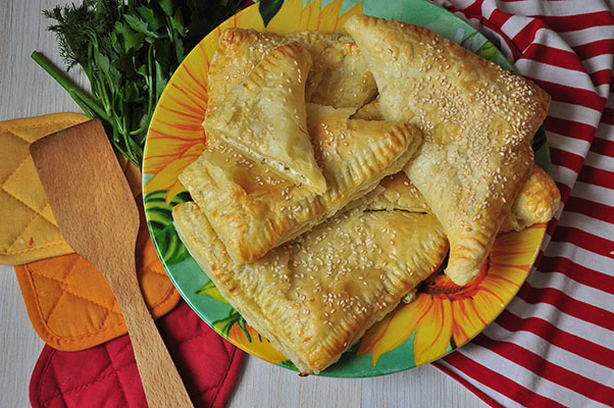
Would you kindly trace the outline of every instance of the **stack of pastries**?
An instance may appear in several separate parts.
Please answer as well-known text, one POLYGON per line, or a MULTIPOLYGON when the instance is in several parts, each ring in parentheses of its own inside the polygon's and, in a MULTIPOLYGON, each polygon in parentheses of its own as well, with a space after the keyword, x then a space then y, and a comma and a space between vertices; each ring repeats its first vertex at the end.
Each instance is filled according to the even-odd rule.
POLYGON ((545 117, 550 97, 535 85, 488 62, 425 28, 358 14, 345 23, 346 34, 323 32, 301 32, 284 35, 232 28, 221 33, 218 51, 208 71, 208 110, 203 124, 207 137, 204 153, 178 177, 195 200, 173 208, 174 224, 185 246, 233 307, 304 373, 318 373, 333 363, 373 325, 391 311, 449 257, 444 271, 455 284, 464 285, 477 275, 499 231, 519 230, 536 223, 551 219, 561 198, 551 178, 534 163, 530 141, 545 117))

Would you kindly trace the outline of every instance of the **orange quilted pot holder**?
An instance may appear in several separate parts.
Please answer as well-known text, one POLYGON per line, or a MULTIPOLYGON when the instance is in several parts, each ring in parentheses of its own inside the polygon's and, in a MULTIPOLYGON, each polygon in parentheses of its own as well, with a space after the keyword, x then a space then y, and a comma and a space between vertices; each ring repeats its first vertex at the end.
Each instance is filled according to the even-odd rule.
MULTIPOLYGON (((46 135, 88 120, 84 115, 62 113, 37 117, 0 122, 0 183, 0 217, 8 222, 0 231, 0 263, 25 263, 15 268, 28 313, 35 329, 44 341, 56 349, 70 351, 86 349, 126 333, 126 328, 118 306, 110 289, 98 271, 83 258, 76 254, 62 238, 45 196, 28 149, 29 144, 46 135)), ((147 229, 143 214, 141 198, 137 198, 142 218, 137 244, 136 264, 139 279, 147 304, 155 317, 162 316, 173 308, 179 300, 179 295, 166 275, 157 255, 147 229)), ((121 163, 135 197, 140 192, 140 170, 123 160, 121 163)))
MULTIPOLYGON (((29 316, 35 329, 42 339, 53 348, 66 351, 76 351, 92 347, 124 334, 127 330, 118 305, 111 290, 102 276, 93 265, 77 254, 70 254, 37 261, 15 267, 16 272, 29 316)), ((138 276, 145 299, 154 317, 159 317, 170 311, 179 302, 179 295, 168 278, 160 262, 148 232, 146 224, 142 219, 138 237, 136 262, 138 276)))

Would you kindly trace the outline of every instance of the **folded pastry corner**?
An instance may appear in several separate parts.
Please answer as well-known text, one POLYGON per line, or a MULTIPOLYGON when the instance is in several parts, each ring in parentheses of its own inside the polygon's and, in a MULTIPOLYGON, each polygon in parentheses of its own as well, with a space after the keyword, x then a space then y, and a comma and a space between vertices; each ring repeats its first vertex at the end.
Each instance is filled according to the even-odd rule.
POLYGON ((335 217, 295 240, 274 249, 261 259, 251 264, 236 263, 228 254, 224 245, 195 203, 189 202, 173 207, 174 224, 181 239, 197 262, 215 284, 226 299, 245 319, 253 327, 294 363, 301 372, 317 374, 338 360, 342 353, 359 340, 370 327, 389 313, 423 280, 436 270, 446 256, 447 243, 442 230, 435 217, 428 214, 411 214, 399 211, 366 212, 359 208, 335 217))
POLYGON ((209 104, 204 126, 207 133, 216 135, 255 161, 259 161, 267 165, 280 176, 297 184, 302 184, 320 194, 326 191, 326 181, 315 159, 309 135, 306 128, 305 85, 312 62, 310 54, 298 42, 288 42, 272 50, 263 57, 243 82, 231 89, 219 105, 209 104))
POLYGON ((538 165, 534 165, 530 175, 513 203, 510 215, 506 218, 501 227, 501 232, 513 231, 519 231, 538 223, 545 223, 550 221, 554 216, 559 207, 561 197, 560 192, 553 179, 538 165))
POLYGON ((530 143, 534 134, 545 118, 550 97, 536 85, 485 60, 425 28, 363 15, 356 15, 347 20, 345 28, 357 43, 374 76, 379 92, 377 106, 386 120, 407 120, 423 131, 425 141, 419 154, 405 168, 406 173, 422 194, 426 202, 443 226, 450 243, 450 258, 445 273, 457 284, 465 284, 478 273, 514 200, 528 176, 533 160, 530 143))
POLYGON ((387 121, 373 122, 348 119, 355 109, 351 108, 338 109, 309 103, 307 124, 316 158, 326 179, 327 191, 320 195, 303 186, 295 185, 276 175, 266 166, 252 160, 241 152, 217 139, 215 132, 209 133, 206 147, 201 156, 181 173, 179 178, 204 213, 232 257, 236 262, 252 262, 262 257, 271 249, 302 234, 336 213, 348 204, 376 188, 383 177, 400 171, 422 143, 421 133, 412 125, 402 122, 387 121))

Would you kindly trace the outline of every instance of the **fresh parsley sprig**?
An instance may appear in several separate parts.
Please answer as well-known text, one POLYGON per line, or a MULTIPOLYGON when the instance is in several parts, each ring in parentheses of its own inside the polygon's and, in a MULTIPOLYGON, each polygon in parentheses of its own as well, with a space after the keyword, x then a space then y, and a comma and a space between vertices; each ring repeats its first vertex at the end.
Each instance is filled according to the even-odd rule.
POLYGON ((56 22, 48 29, 56 33, 60 52, 69 70, 76 65, 82 68, 90 84, 91 94, 80 89, 62 70, 55 66, 41 53, 35 51, 31 57, 62 86, 89 117, 99 117, 103 122, 115 149, 137 165, 141 163, 147 130, 156 104, 169 78, 189 51, 210 31, 225 19, 237 11, 243 0, 84 0, 81 5, 58 6, 50 10, 45 10, 44 15, 56 22))

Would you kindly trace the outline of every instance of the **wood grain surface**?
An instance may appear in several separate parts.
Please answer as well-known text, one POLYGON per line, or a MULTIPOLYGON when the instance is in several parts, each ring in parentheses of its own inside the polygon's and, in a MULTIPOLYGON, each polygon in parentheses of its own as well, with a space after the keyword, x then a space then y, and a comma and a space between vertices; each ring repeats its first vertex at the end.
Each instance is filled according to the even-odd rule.
MULTIPOLYGON (((292 372, 250 356, 246 362, 228 405, 232 407, 282 407, 293 408, 336 407, 485 407, 483 403, 469 391, 430 365, 388 376, 365 379, 335 379, 316 377, 301 378, 292 372)), ((0 0, 0 120, 10 119, 64 111, 80 112, 62 88, 29 58, 32 50, 39 50, 61 65, 53 35, 46 31, 47 22, 41 14, 41 10, 69 0, 0 0)), ((43 345, 33 330, 26 313, 12 268, 0 265, 0 321, 2 325, 0 332, 0 408, 28 407, 28 386, 31 373, 43 345)), ((83 77, 75 70, 71 75, 83 84, 83 77)))

